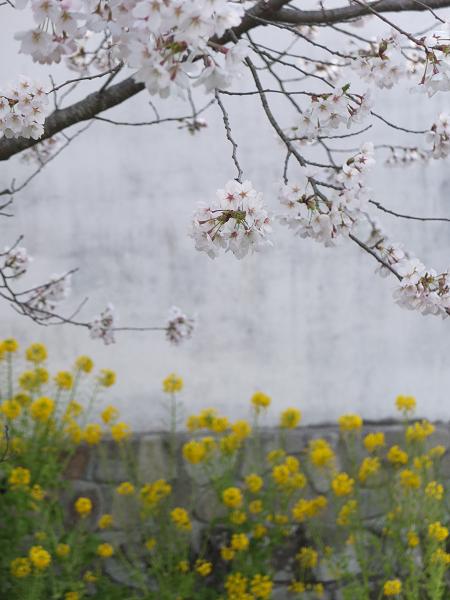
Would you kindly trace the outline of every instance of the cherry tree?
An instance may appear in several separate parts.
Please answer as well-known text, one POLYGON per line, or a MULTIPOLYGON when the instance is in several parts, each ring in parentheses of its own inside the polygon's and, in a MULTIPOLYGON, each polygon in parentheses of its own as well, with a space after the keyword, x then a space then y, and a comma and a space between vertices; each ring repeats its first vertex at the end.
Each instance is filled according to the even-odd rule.
MULTIPOLYGON (((375 198, 368 184, 368 172, 376 161, 391 169, 419 162, 423 167, 450 154, 450 117, 441 113, 419 130, 395 122, 384 112, 379 90, 385 95, 402 81, 411 89, 410 103, 427 103, 432 95, 450 92, 450 30, 443 11, 450 0, 380 0, 369 2, 358 0, 333 9, 322 3, 315 9, 304 11, 300 2, 285 0, 0 0, 0 13, 5 22, 13 10, 33 18, 33 26, 13 33, 18 51, 48 68, 48 81, 35 81, 24 73, 11 82, 0 81, 0 162, 20 154, 34 169, 23 182, 12 182, 0 191, 0 217, 12 216, 13 201, 42 170, 95 121, 124 126, 157 126, 170 121, 200 136, 208 111, 219 111, 230 150, 230 167, 236 177, 226 182, 218 182, 216 195, 205 189, 204 202, 195 208, 189 233, 196 248, 213 259, 228 251, 241 260, 250 253, 268 251, 273 245, 271 234, 273 227, 329 247, 350 241, 375 261, 377 274, 394 280, 394 301, 407 308, 443 317, 450 315, 450 274, 429 268, 407 248, 387 235, 377 215, 387 213, 395 217, 420 221, 450 221, 447 217, 403 214, 390 209, 384 198, 375 198), (229 96, 255 96, 286 155, 279 167, 278 198, 245 179, 245 157, 240 156, 227 109, 229 96), (112 109, 139 93, 148 94, 154 117, 128 122, 116 121, 112 109), (185 101, 186 113, 161 118, 160 106, 169 107, 173 99, 185 101), (63 61, 74 76, 60 83, 54 81, 51 67, 63 61), (384 124, 388 142, 374 145, 370 135, 373 122, 384 124), (422 12, 426 18, 421 31, 410 30, 408 12, 422 12), (87 81, 97 83, 97 89, 75 102, 70 101, 75 89, 79 95, 87 81), (410 144, 394 144, 391 140, 395 130, 409 135, 410 144), (285 102, 284 111, 275 110, 272 99, 279 94, 285 102), (331 48, 325 35, 330 29, 340 35, 331 48), (240 77, 251 83, 247 91, 235 89, 240 77), (382 33, 374 39, 371 26, 377 22, 382 33)), ((0 251, 0 296, 18 312, 40 324, 70 324, 87 328, 92 337, 111 343, 117 330, 162 330, 174 344, 191 336, 195 321, 173 306, 165 325, 158 327, 118 326, 112 304, 101 310, 95 319, 83 320, 84 301, 68 316, 60 305, 70 293, 71 270, 30 289, 20 289, 20 280, 32 262, 20 236, 0 251)))

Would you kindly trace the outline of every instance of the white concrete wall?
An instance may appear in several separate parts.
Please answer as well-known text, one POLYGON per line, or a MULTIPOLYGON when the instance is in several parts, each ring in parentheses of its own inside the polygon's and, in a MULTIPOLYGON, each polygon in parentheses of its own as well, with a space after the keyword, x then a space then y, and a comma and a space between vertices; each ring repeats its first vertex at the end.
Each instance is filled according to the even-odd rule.
MULTIPOLYGON (((159 325, 165 318, 167 307, 175 303, 189 313, 198 313, 199 325, 193 340, 179 348, 170 347, 160 333, 122 333, 110 348, 89 339, 86 331, 70 327, 40 328, 0 304, 0 335, 15 335, 25 344, 38 339, 50 344, 55 368, 64 366, 80 353, 90 353, 98 365, 117 369, 120 381, 110 396, 139 429, 159 427, 161 416, 161 378, 174 369, 186 379, 184 398, 188 413, 213 404, 232 417, 247 413, 247 400, 256 388, 272 394, 276 409, 296 404, 303 410, 305 422, 329 421, 344 411, 360 411, 367 419, 393 415, 393 400, 398 393, 416 394, 421 413, 433 418, 450 418, 449 385, 450 322, 414 314, 397 307, 392 300, 393 282, 374 275, 375 263, 350 242, 334 250, 279 232, 276 246, 270 254, 253 256, 241 262, 228 255, 213 261, 195 251, 186 233, 195 202, 209 197, 234 173, 220 115, 215 108, 207 115, 208 129, 194 137, 170 124, 155 128, 119 128, 98 123, 78 139, 15 199, 15 219, 0 221, 1 245, 12 241, 17 233, 25 233, 27 247, 35 258, 30 281, 36 283, 52 273, 75 267, 81 269, 74 281, 74 299, 90 298, 84 314, 89 319, 110 300, 116 305, 123 325, 159 325)), ((276 209, 274 183, 280 179, 281 151, 254 98, 226 99, 246 174, 276 209)), ((386 205, 412 213, 450 216, 448 162, 440 162, 427 169, 419 166, 405 171, 378 169, 372 177, 377 199, 386 205)), ((450 225, 401 221, 379 214, 390 231, 428 264, 442 270, 450 264, 450 225)), ((442 95, 430 101, 407 93, 405 86, 393 93, 383 93, 382 113, 393 121, 422 129, 429 126, 441 109, 449 109, 450 95, 442 95)), ((2 60, 0 80, 11 78, 18 72, 46 74, 46 69, 34 67, 26 57, 16 55, 12 34, 24 17, 0 12, 0 49, 2 60)), ((110 113, 113 118, 129 120, 152 118, 147 96, 143 94, 110 113)), ((0 165, 0 187, 24 171, 18 158, 0 165)), ((392 142, 404 138, 377 124, 369 138, 392 142)), ((291 115, 285 105, 277 102, 286 125, 291 115)), ((175 114, 168 103, 158 103, 163 114, 175 114)), ((54 77, 61 82, 65 74, 60 67, 54 77)), ((429 23, 422 15, 415 23, 429 23)))

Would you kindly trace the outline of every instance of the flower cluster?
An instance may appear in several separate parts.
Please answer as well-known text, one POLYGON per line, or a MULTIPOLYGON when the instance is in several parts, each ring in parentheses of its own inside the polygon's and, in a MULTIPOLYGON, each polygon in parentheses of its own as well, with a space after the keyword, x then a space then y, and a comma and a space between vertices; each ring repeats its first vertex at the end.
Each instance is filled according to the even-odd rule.
POLYGON ((25 76, 21 76, 18 82, 0 87, 0 133, 7 138, 16 138, 21 137, 38 139, 44 134, 45 107, 48 103, 48 99, 45 91, 42 85, 33 81, 25 76))
POLYGON ((310 237, 327 246, 333 246, 344 236, 348 235, 363 216, 362 211, 366 208, 368 200, 368 189, 365 185, 366 170, 374 163, 372 144, 364 144, 359 153, 348 160, 339 171, 337 175, 332 174, 333 186, 333 193, 326 196, 320 191, 320 184, 316 180, 316 172, 308 166, 301 169, 301 176, 295 184, 285 184, 281 186, 279 196, 280 202, 286 210, 279 217, 281 223, 294 230, 295 234, 303 238, 310 237))
POLYGON ((181 309, 173 305, 170 309, 166 329, 166 336, 169 342, 175 345, 180 344, 183 340, 190 339, 194 330, 195 324, 195 318, 189 317, 181 311, 181 309))
POLYGON ((216 199, 208 205, 200 204, 194 215, 190 236, 194 239, 196 249, 207 253, 211 258, 215 258, 222 249, 230 251, 239 259, 244 257, 250 252, 256 252, 273 244, 268 237, 271 231, 270 218, 262 201, 262 195, 255 190, 250 181, 239 182, 231 179, 224 188, 217 191, 216 199))
MULTIPOLYGON (((247 51, 247 43, 240 41, 231 48, 209 43, 210 38, 220 39, 226 30, 239 24, 244 13, 244 7, 239 3, 222 0, 128 0, 124 2, 95 2, 91 0, 67 0, 61 3, 56 0, 21 0, 16 3, 16 8, 24 8, 30 4, 36 27, 15 35, 21 44, 20 51, 32 56, 35 61, 48 64, 60 62, 61 58, 82 55, 83 45, 90 36, 101 33, 105 38, 109 65, 124 62, 135 71, 135 81, 143 82, 151 94, 158 94, 162 97, 182 93, 194 79, 196 85, 204 85, 207 90, 228 87, 238 72, 240 64, 247 51)), ((82 60, 71 60, 70 67, 85 69, 86 63, 82 60)))
POLYGON ((108 345, 115 342, 114 331, 115 310, 112 304, 108 304, 104 311, 89 324, 90 336, 93 339, 102 339, 106 345, 108 345))
POLYGON ((431 152, 432 157, 438 159, 447 157, 450 152, 450 118, 445 114, 443 113, 439 115, 437 122, 432 125, 431 130, 426 136, 427 142, 432 145, 431 152))
POLYGON ((0 254, 0 258, 3 263, 1 269, 5 271, 5 275, 16 278, 24 274, 27 270, 31 261, 34 260, 28 254, 26 248, 18 246, 11 249, 5 248, 4 252, 0 254))

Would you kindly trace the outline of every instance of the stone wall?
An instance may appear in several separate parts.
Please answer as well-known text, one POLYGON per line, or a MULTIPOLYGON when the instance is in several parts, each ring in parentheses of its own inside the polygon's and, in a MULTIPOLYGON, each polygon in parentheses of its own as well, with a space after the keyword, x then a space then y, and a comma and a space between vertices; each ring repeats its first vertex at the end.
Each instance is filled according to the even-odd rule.
MULTIPOLYGON (((120 497, 114 490, 119 483, 132 479, 123 459, 123 454, 119 446, 110 440, 105 440, 95 449, 81 445, 70 462, 66 474, 70 483, 65 498, 70 513, 75 499, 81 495, 90 497, 95 505, 90 521, 93 527, 101 513, 112 513, 116 527, 104 534, 108 540, 117 543, 132 541, 134 526, 138 524, 138 508, 134 512, 130 506, 130 497, 120 497)), ((128 446, 136 466, 135 479, 141 483, 150 482, 160 478, 167 478, 171 467, 175 475, 172 479, 174 502, 183 506, 195 486, 198 500, 192 510, 194 551, 198 547, 203 530, 212 517, 220 515, 223 510, 212 493, 207 489, 205 480, 198 475, 198 471, 183 460, 180 447, 193 435, 181 431, 177 436, 176 464, 171 466, 168 434, 163 432, 136 434, 128 446)), ((348 459, 336 425, 317 425, 285 431, 285 448, 288 453, 302 459, 305 447, 311 439, 320 437, 328 441, 336 453, 338 470, 348 469, 348 459)), ((391 445, 404 442, 404 428, 400 423, 393 421, 365 423, 363 435, 372 431, 381 431, 385 433, 387 448, 391 445)), ((291 577, 285 567, 282 553, 280 557, 279 571, 276 576, 277 588, 273 597, 277 600, 288 599, 287 586, 291 577)), ((373 501, 369 490, 363 497, 362 511, 368 521, 375 523, 378 516, 382 515, 383 507, 373 501)), ((432 437, 432 445, 442 444, 446 448, 450 446, 450 425, 440 422, 435 424, 436 430, 432 437)), ((340 596, 329 574, 320 568, 316 574, 317 580, 325 582, 327 600, 339 600, 340 596)), ((262 431, 262 448, 264 453, 278 447, 278 430, 267 428, 262 431)), ((315 494, 327 492, 327 483, 312 472, 307 474, 311 476, 309 493, 315 494)), ((108 563, 109 575, 122 583, 130 583, 119 564, 112 560, 108 563)), ((238 470, 242 477, 250 471, 250 450, 243 450, 238 459, 238 470)), ((450 478, 450 455, 447 451, 441 462, 442 481, 450 478)), ((335 522, 325 515, 331 543, 335 538, 335 522)), ((284 555, 289 556, 289 548, 285 548, 284 555)))

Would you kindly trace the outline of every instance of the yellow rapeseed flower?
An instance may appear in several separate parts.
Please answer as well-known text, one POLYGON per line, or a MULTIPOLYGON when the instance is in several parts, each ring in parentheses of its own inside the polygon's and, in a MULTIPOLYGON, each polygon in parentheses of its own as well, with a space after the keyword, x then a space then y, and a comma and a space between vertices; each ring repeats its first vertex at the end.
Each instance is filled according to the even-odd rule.
POLYGON ((436 481, 432 481, 427 484, 427 485, 425 489, 425 494, 429 497, 439 501, 442 500, 444 494, 444 490, 443 485, 439 483, 436 481))
POLYGON ((318 555, 317 551, 310 547, 302 547, 298 553, 297 552, 296 558, 303 569, 312 569, 316 567, 318 563, 318 555))
POLYGON ((270 598, 272 592, 273 584, 269 576, 257 574, 252 579, 250 583, 250 590, 254 597, 258 599, 265 600, 270 598))
POLYGON ((28 577, 31 573, 31 563, 29 559, 25 557, 19 557, 11 561, 10 565, 11 575, 18 579, 22 579, 28 577))
POLYGON ((102 419, 105 424, 109 424, 115 421, 119 416, 119 410, 115 407, 111 405, 109 405, 102 411, 101 416, 102 419))
POLYGON ((230 561, 234 559, 235 555, 235 551, 231 548, 224 546, 223 545, 220 549, 221 558, 225 561, 230 561))
POLYGON ((387 459, 392 465, 397 466, 407 464, 408 460, 408 454, 404 451, 397 445, 393 445, 389 450, 387 455, 387 459))
POLYGON ((55 403, 53 399, 44 396, 37 399, 32 403, 30 409, 30 413, 32 418, 37 421, 44 422, 48 421, 52 415, 55 409, 55 403))
POLYGON ((68 371, 59 371, 54 378, 54 380, 58 388, 64 390, 68 390, 72 389, 73 385, 73 381, 74 381, 72 373, 68 371))
POLYGON ((29 553, 29 558, 34 567, 39 570, 44 570, 49 567, 51 561, 51 557, 50 553, 41 546, 37 545, 39 546, 34 546, 30 548, 29 553))
POLYGON ((75 511, 83 518, 88 516, 91 513, 92 509, 92 502, 89 498, 85 497, 79 497, 74 504, 75 511))
POLYGON ((153 537, 149 538, 148 538, 145 543, 145 546, 148 551, 152 551, 156 546, 157 542, 155 538, 153 537))
POLYGON ((306 499, 302 498, 293 506, 292 511, 292 515, 294 520, 298 522, 304 522, 306 519, 315 517, 323 510, 327 507, 327 500, 325 496, 320 495, 315 498, 311 499, 306 499))
POLYGON ((339 417, 338 421, 340 429, 343 432, 358 431, 362 428, 363 424, 363 420, 359 415, 355 414, 346 414, 339 417))
POLYGON ((94 366, 93 360, 88 356, 84 355, 82 355, 77 358, 75 362, 75 367, 76 369, 85 373, 90 373, 92 370, 94 366))
POLYGON ((251 398, 251 402, 256 412, 260 412, 262 410, 266 409, 270 406, 271 402, 271 398, 267 395, 260 391, 256 391, 251 398))
POLYGON ((414 412, 416 405, 416 399, 412 396, 408 396, 398 395, 395 402, 397 410, 406 414, 414 412))
POLYGON ((223 504, 229 508, 237 509, 241 507, 243 503, 243 498, 242 493, 240 489, 236 487, 230 487, 222 491, 222 500, 223 504))
POLYGON ((352 518, 356 513, 358 507, 357 500, 351 499, 344 504, 339 511, 338 516, 336 522, 339 526, 347 526, 351 524, 352 518))
POLYGON ((244 551, 248 549, 249 545, 249 539, 245 533, 237 533, 232 535, 230 544, 233 551, 244 551))
POLYGON ((123 482, 116 488, 116 492, 120 495, 126 496, 134 494, 135 490, 135 488, 133 484, 129 482, 123 482))
POLYGON ((39 484, 34 484, 30 491, 30 495, 33 500, 38 501, 42 501, 45 497, 45 492, 39 484))
POLYGON ((280 416, 280 427, 286 429, 292 429, 296 427, 300 423, 302 415, 300 410, 293 408, 288 408, 282 412, 280 416))
POLYGON ((423 420, 423 421, 415 423, 406 428, 406 438, 408 442, 422 442, 434 433, 435 429, 434 425, 427 420, 423 420))
POLYGON ((184 385, 183 380, 181 377, 174 373, 170 373, 163 381, 163 392, 172 394, 176 393, 182 390, 184 385))
POLYGON ((415 532, 411 530, 407 532, 407 540, 408 546, 413 548, 418 546, 420 542, 419 536, 418 536, 416 532, 415 532))
POLYGON ((113 522, 113 518, 111 514, 104 514, 99 518, 98 523, 98 527, 101 529, 106 529, 112 526, 113 522))
POLYGON ((9 475, 8 482, 13 488, 24 487, 28 486, 31 479, 31 475, 30 471, 26 468, 21 467, 17 467, 12 469, 9 475))
POLYGON ((12 353, 16 352, 19 348, 19 345, 17 341, 13 338, 8 338, 4 340, 3 339, 2 345, 3 351, 7 353, 12 353))
POLYGON ((385 596, 395 596, 400 594, 402 590, 402 584, 400 580, 398 579, 392 579, 394 580, 389 580, 385 582, 383 588, 383 592, 385 596))
POLYGON ((182 451, 184 459, 193 464, 197 464, 201 462, 206 458, 207 452, 205 445, 201 442, 195 440, 191 440, 183 445, 182 451))
POLYGON ((71 550, 70 545, 66 543, 59 543, 56 547, 56 548, 55 552, 58 557, 62 558, 66 558, 70 554, 71 550))
POLYGON ((375 433, 370 433, 365 436, 364 441, 364 445, 367 451, 371 453, 385 445, 385 436, 383 432, 373 432, 375 433))
POLYGON ((99 545, 98 544, 96 552, 98 556, 102 558, 107 558, 111 557, 114 553, 114 549, 112 545, 108 543, 103 543, 99 545))
POLYGON ((0 406, 0 410, 3 415, 9 420, 13 420, 19 417, 22 411, 21 405, 17 401, 13 399, 14 400, 5 400, 0 406))
POLYGON ((379 458, 375 457, 366 457, 362 462, 359 469, 358 473, 358 477, 361 482, 365 483, 369 476, 374 475, 379 472, 381 466, 379 458))
POLYGON ((209 575, 212 571, 212 563, 202 559, 200 559, 196 561, 195 568, 196 571, 200 576, 205 577, 209 575))
POLYGON ((95 423, 87 424, 83 432, 83 440, 89 445, 97 445, 100 443, 102 436, 102 429, 100 425, 95 423))
POLYGON ((171 485, 163 479, 159 479, 152 483, 146 484, 141 488, 140 493, 140 497, 145 506, 152 508, 159 504, 159 503, 171 493, 172 489, 171 485))
POLYGON ((260 476, 255 473, 251 473, 245 477, 245 484, 248 490, 252 493, 257 493, 262 489, 263 485, 263 480, 260 476))
POLYGON ((412 490, 420 488, 421 484, 421 479, 420 475, 409 469, 404 469, 399 474, 401 486, 406 489, 412 490))
POLYGON ((435 540, 439 542, 442 542, 446 540, 449 534, 449 530, 438 521, 431 523, 428 527, 428 534, 430 538, 435 540))
POLYGON ((25 354, 27 360, 34 363, 39 363, 45 361, 48 355, 47 350, 45 345, 41 343, 33 343, 26 349, 25 354))
POLYGON ((313 465, 320 468, 328 467, 332 465, 335 459, 335 455, 331 447, 328 442, 324 439, 318 438, 320 439, 311 440, 309 444, 308 451, 309 458, 313 465))
POLYGON ((109 369, 102 369, 99 374, 97 379, 99 384, 104 387, 110 387, 114 385, 116 381, 116 373, 113 371, 109 369))
POLYGON ((252 429, 251 425, 245 420, 236 420, 231 426, 233 433, 241 440, 243 440, 250 436, 252 429))
POLYGON ((131 434, 131 430, 128 424, 123 422, 119 422, 111 426, 111 435, 113 439, 116 443, 120 443, 126 440, 131 434))
POLYGON ((353 492, 354 480, 347 473, 343 472, 336 475, 331 482, 331 486, 333 491, 335 495, 339 497, 349 495, 353 492))
POLYGON ((81 600, 81 597, 79 593, 75 591, 70 591, 65 593, 64 600, 81 600))
POLYGON ((187 511, 183 508, 177 507, 172 510, 170 514, 171 519, 177 528, 183 531, 192 531, 192 525, 187 511))

